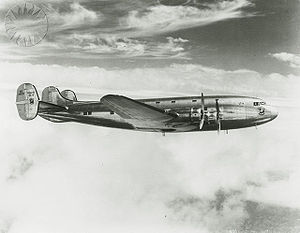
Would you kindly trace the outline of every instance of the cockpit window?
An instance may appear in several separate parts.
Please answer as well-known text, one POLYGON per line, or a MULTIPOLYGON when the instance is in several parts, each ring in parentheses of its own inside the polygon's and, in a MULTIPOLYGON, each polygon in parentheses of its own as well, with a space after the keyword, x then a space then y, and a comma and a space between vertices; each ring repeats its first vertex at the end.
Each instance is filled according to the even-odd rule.
POLYGON ((267 103, 265 102, 253 102, 253 105, 256 106, 265 105, 267 103))

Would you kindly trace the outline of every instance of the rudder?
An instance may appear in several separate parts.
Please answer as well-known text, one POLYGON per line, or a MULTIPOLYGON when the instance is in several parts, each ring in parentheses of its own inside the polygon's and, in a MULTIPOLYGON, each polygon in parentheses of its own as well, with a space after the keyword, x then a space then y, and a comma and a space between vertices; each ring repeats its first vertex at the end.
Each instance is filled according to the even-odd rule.
POLYGON ((33 85, 29 83, 24 83, 19 86, 17 90, 16 102, 18 113, 21 119, 26 120, 31 120, 35 118, 37 116, 38 112, 39 102, 39 98, 38 93, 34 85, 33 85))

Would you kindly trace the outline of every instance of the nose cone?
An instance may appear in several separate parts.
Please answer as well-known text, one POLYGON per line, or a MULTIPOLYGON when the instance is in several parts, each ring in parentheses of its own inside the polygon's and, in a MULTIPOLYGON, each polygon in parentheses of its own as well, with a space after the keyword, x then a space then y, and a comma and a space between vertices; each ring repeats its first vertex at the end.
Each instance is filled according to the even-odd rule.
POLYGON ((276 118, 278 115, 278 111, 275 107, 271 106, 268 106, 268 110, 270 115, 272 119, 272 120, 276 118))

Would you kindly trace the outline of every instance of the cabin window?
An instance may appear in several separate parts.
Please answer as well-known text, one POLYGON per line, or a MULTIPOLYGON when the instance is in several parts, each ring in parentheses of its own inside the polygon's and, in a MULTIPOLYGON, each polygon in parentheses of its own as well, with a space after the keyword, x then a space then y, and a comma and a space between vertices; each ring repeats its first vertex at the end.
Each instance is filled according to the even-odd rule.
POLYGON ((253 102, 254 107, 255 106, 259 106, 259 102, 253 102))
POLYGON ((115 113, 112 111, 110 111, 110 114, 113 115, 115 113))
POLYGON ((177 101, 173 100, 172 99, 171 103, 175 103, 177 101))
POLYGON ((192 102, 197 102, 197 100, 195 99, 193 99, 192 102))
POLYGON ((160 104, 160 101, 156 101, 156 104, 160 104))

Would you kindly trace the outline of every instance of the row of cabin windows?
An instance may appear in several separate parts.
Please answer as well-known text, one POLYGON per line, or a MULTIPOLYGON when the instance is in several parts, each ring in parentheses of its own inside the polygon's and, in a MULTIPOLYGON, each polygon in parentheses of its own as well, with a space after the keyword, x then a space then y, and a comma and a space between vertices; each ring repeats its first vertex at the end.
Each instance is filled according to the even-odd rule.
MULTIPOLYGON (((253 102, 253 105, 256 106, 264 105, 267 103, 263 102, 253 102)), ((192 102, 197 102, 197 100, 195 99, 193 99, 192 102)), ((172 100, 171 103, 176 103, 176 101, 174 100, 172 100)), ((160 101, 156 101, 156 104, 160 104, 160 101)), ((240 104, 245 104, 240 102, 239 104, 242 105, 240 104)))
MULTIPOLYGON (((195 99, 193 99, 192 102, 197 102, 197 100, 195 99)), ((171 103, 176 103, 176 101, 174 100, 172 100, 171 103)), ((160 101, 156 101, 156 104, 160 104, 160 101)))

